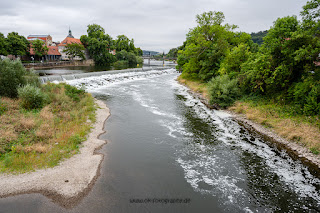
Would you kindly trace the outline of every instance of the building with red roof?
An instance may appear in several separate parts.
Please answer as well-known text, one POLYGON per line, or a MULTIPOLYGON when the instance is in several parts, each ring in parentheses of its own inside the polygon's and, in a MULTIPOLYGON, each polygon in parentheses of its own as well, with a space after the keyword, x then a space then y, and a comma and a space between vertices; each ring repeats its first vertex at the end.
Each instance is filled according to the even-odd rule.
POLYGON ((45 42, 46 46, 51 46, 53 42, 52 41, 52 37, 49 35, 29 35, 27 38, 27 40, 31 42, 35 40, 43 40, 45 42))
MULTIPOLYGON (((48 47, 48 51, 47 55, 44 56, 45 60, 49 61, 53 61, 60 60, 61 56, 60 52, 58 51, 58 47, 54 46, 46 46, 48 47)), ((31 46, 30 51, 30 56, 34 56, 35 59, 35 53, 33 48, 31 46)))
MULTIPOLYGON (((73 36, 71 31, 69 28, 69 33, 67 37, 58 45, 59 51, 61 55, 61 60, 69 60, 69 56, 65 53, 63 52, 65 48, 68 44, 72 44, 74 43, 83 45, 82 44, 80 40, 81 39, 74 38, 74 36, 73 36)), ((74 60, 81 60, 81 58, 77 56, 72 59, 74 60)))

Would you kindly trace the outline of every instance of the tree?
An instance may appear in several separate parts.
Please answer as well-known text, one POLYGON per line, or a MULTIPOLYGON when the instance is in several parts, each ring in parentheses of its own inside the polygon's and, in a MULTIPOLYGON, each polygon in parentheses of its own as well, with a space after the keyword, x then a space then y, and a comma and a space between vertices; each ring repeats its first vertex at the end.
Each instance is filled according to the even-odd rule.
POLYGON ((16 56, 21 55, 19 56, 26 55, 29 49, 29 43, 27 39, 23 36, 20 36, 18 33, 14 32, 10 32, 12 33, 8 33, 7 37, 8 49, 8 54, 14 55, 16 56))
POLYGON ((173 48, 169 50, 168 54, 166 54, 166 57, 171 58, 176 58, 178 54, 178 48, 173 48))
POLYGON ((81 41, 88 50, 90 57, 92 57, 95 62, 96 65, 103 66, 109 66, 115 61, 115 57, 111 54, 110 55, 109 50, 114 48, 114 46, 112 38, 107 34, 105 34, 105 30, 99 25, 95 24, 90 24, 92 25, 88 25, 88 27, 87 31, 88 35, 82 35, 80 38, 81 41))
POLYGON ((144 55, 143 54, 143 52, 141 48, 135 48, 135 55, 140 56, 144 55))
POLYGON ((135 67, 139 61, 140 64, 141 62, 140 57, 135 55, 133 52, 128 52, 124 50, 122 50, 116 53, 116 57, 118 61, 127 61, 128 66, 135 67))
POLYGON ((251 33, 251 37, 254 43, 257 43, 258 45, 262 45, 263 41, 263 38, 267 35, 268 31, 266 30, 264 31, 260 31, 256 33, 251 33))
POLYGON ((84 46, 80 44, 74 43, 70 44, 67 44, 65 49, 62 51, 64 52, 68 55, 71 60, 73 60, 73 58, 77 56, 81 58, 83 60, 85 60, 84 50, 85 50, 84 46))
POLYGON ((118 37, 117 35, 117 40, 115 41, 116 51, 119 51, 124 50, 128 52, 131 50, 130 45, 133 45, 134 48, 133 41, 133 40, 130 41, 128 37, 124 35, 119 35, 118 37))
POLYGON ((217 76, 221 64, 226 56, 230 51, 232 47, 239 45, 241 43, 246 43, 250 46, 252 42, 249 34, 245 33, 236 33, 232 31, 236 28, 236 25, 222 24, 224 20, 224 16, 222 12, 214 12, 210 11, 197 16, 197 26, 189 31, 183 50, 177 52, 179 53, 178 62, 178 68, 183 70, 183 76, 193 78, 199 79, 206 82, 210 80, 212 77, 217 76))
POLYGON ((104 34, 105 36, 105 32, 104 27, 103 29, 100 25, 96 24, 92 24, 87 26, 88 27, 87 31, 88 35, 88 37, 93 38, 103 38, 104 34))
POLYGON ((0 61, 0 77, 1 75, 0 82, 0 96, 4 96, 14 98, 18 96, 18 94, 17 89, 21 86, 26 85, 27 81, 25 77, 27 75, 27 71, 26 70, 20 61, 21 60, 16 60, 14 61, 7 59, 0 61))
POLYGON ((318 0, 309 0, 305 6, 303 6, 303 11, 300 13, 302 17, 304 25, 304 27, 308 29, 312 28, 317 31, 319 31, 319 26, 320 8, 319 10, 320 5, 320 1, 318 0))
POLYGON ((237 46, 233 47, 229 53, 226 56, 224 60, 221 64, 219 71, 219 74, 224 75, 224 74, 228 74, 229 76, 234 77, 240 74, 241 70, 241 66, 247 61, 251 53, 249 49, 250 49, 248 45, 244 43, 241 43, 237 46))
POLYGON ((2 33, 0 33, 0 55, 6 55, 8 54, 7 50, 8 46, 7 48, 8 45, 6 39, 2 33))
POLYGON ((35 56, 37 56, 40 61, 41 56, 47 55, 49 48, 45 45, 44 41, 43 41, 39 39, 35 40, 31 43, 31 45, 34 51, 35 56))

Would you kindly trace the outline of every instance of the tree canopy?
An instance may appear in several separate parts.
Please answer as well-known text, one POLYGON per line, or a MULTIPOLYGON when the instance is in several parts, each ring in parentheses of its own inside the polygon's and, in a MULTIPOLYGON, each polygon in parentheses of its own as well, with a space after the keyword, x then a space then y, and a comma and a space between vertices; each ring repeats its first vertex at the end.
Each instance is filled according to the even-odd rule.
POLYGON ((1 32, 0 35, 0 55, 6 55, 8 54, 7 47, 8 46, 7 41, 3 34, 1 32))
POLYGON ((85 59, 84 49, 85 51, 85 49, 83 45, 82 44, 74 43, 70 43, 72 44, 67 44, 64 50, 62 51, 65 52, 72 61, 76 56, 77 56, 83 60, 85 59))
MULTIPOLYGON (((178 69, 182 70, 182 78, 198 80, 209 83, 211 97, 219 102, 226 101, 228 105, 232 103, 229 98, 231 93, 233 102, 238 94, 233 87, 238 87, 243 95, 267 97, 291 105, 296 112, 311 115, 320 114, 320 65, 319 57, 320 49, 320 0, 309 0, 301 12, 302 22, 295 16, 288 16, 277 19, 269 30, 257 33, 264 39, 261 46, 256 45, 249 34, 235 31, 236 25, 224 24, 224 16, 222 12, 206 12, 196 16, 197 26, 188 32, 184 47, 178 51, 178 69)), ((170 54, 174 53, 177 49, 171 49, 170 54)), ((224 102, 220 105, 226 106, 224 102)))
POLYGON ((141 49, 134 46, 134 39, 129 39, 126 35, 121 35, 117 36, 117 39, 113 40, 111 36, 105 33, 105 30, 101 26, 96 24, 91 24, 93 25, 88 25, 87 31, 88 35, 82 35, 80 39, 81 41, 87 49, 90 55, 94 60, 97 65, 104 66, 109 66, 118 60, 123 61, 127 61, 121 63, 130 66, 135 66, 139 63, 142 63, 142 59, 140 57, 143 53, 141 49), (111 51, 115 49, 118 55, 115 56, 109 53, 111 51))
POLYGON ((43 41, 39 39, 35 40, 31 43, 31 45, 34 51, 36 57, 40 58, 45 55, 47 55, 48 51, 48 47, 45 45, 44 41, 43 41))
POLYGON ((29 49, 29 43, 27 39, 23 36, 20 35, 16 32, 12 32, 7 34, 7 50, 8 54, 14 55, 16 56, 21 55, 25 55, 28 53, 29 49))
POLYGON ((93 59, 94 60, 96 65, 105 66, 109 66, 115 61, 115 57, 111 54, 108 52, 115 47, 111 36, 107 34, 105 34, 105 30, 99 25, 95 24, 90 24, 92 25, 88 25, 87 31, 88 35, 82 35, 80 38, 81 41, 87 49, 89 53, 89 54, 93 59))
POLYGON ((223 24, 225 18, 223 12, 214 12, 210 11, 196 16, 198 25, 195 28, 191 29, 187 35, 186 43, 183 50, 179 51, 178 64, 178 68, 181 68, 186 76, 204 81, 208 81, 219 73, 220 66, 224 59, 234 46, 235 47, 243 42, 250 47, 254 45, 249 34, 240 32, 233 32, 236 27, 235 25, 223 24))

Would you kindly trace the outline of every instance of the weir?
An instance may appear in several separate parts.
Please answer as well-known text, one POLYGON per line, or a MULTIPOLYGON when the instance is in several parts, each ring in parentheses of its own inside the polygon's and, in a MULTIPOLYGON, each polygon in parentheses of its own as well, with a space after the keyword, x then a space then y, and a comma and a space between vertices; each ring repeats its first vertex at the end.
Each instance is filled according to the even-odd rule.
POLYGON ((147 67, 145 68, 137 68, 120 70, 104 71, 94 72, 82 73, 63 75, 58 75, 44 76, 40 76, 39 78, 41 83, 44 84, 44 83, 56 81, 61 82, 69 80, 72 80, 84 78, 95 76, 100 76, 105 75, 122 73, 129 72, 141 72, 155 70, 163 70, 170 69, 170 67, 147 67))

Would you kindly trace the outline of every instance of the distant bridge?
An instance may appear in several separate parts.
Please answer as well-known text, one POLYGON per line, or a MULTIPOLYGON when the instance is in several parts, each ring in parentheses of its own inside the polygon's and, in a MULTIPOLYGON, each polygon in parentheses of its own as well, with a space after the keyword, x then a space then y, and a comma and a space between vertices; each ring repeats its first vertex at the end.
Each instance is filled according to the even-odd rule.
POLYGON ((149 56, 150 55, 143 55, 142 58, 145 59, 149 59, 164 60, 175 60, 176 62, 177 58, 175 57, 168 57, 164 56, 166 57, 161 57, 153 55, 149 56))

